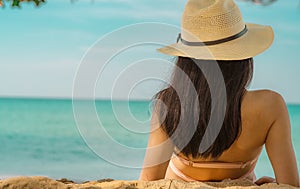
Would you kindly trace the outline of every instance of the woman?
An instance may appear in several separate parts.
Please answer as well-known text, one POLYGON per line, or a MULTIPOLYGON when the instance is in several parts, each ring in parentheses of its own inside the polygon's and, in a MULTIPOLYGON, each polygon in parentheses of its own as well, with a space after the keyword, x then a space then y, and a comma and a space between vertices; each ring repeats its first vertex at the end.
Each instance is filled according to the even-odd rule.
POLYGON ((246 89, 252 78, 253 66, 253 57, 267 49, 273 41, 273 32, 271 27, 244 23, 240 12, 233 0, 189 0, 185 8, 182 19, 182 30, 175 44, 159 49, 160 52, 177 57, 177 62, 170 85, 156 95, 157 102, 154 109, 151 122, 151 130, 143 168, 140 176, 141 180, 174 179, 179 179, 187 181, 219 181, 225 179, 247 178, 258 184, 269 182, 275 182, 299 186, 299 179, 297 165, 291 140, 291 134, 289 118, 285 102, 279 94, 269 90, 248 91, 246 89), (276 178, 264 177, 256 181, 253 171, 257 160, 264 145, 274 170, 276 178))

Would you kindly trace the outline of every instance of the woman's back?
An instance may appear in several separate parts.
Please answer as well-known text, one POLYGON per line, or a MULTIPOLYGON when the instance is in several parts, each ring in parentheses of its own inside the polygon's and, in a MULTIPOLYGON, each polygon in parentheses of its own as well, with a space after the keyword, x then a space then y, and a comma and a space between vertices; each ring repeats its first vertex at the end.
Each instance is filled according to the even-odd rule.
MULTIPOLYGON (((229 149, 223 152, 221 156, 216 159, 208 158, 192 158, 191 156, 187 157, 182 154, 177 155, 183 158, 195 162, 249 162, 256 160, 259 155, 266 140, 268 132, 274 120, 271 107, 280 96, 272 91, 264 90, 260 90, 258 91, 247 91, 244 95, 241 107, 241 117, 242 121, 241 128, 241 132, 239 136, 229 149)), ((252 165, 237 169, 235 168, 214 168, 213 163, 211 168, 201 168, 193 166, 187 166, 178 159, 174 158, 174 164, 184 174, 197 180, 222 180, 226 178, 238 178, 248 173, 253 168, 252 165)), ((178 175, 169 172, 168 178, 178 178, 178 175)))

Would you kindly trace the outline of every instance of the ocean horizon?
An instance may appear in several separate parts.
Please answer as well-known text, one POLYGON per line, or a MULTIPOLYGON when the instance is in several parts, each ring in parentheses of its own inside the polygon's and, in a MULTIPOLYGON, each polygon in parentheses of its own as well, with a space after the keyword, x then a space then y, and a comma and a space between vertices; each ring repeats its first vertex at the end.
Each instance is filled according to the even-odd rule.
MULTIPOLYGON (((139 176, 140 168, 132 165, 142 166, 143 158, 143 150, 147 145, 149 126, 149 122, 151 115, 151 102, 148 100, 133 100, 129 101, 123 100, 109 101, 111 100, 98 99, 94 101, 81 99, 77 101, 77 107, 82 108, 83 118, 76 117, 76 108, 74 113, 72 99, 20 98, 0 98, 0 142, 1 146, 0 151, 0 179, 16 176, 29 176, 36 175, 47 176, 54 179, 66 178, 78 181, 97 180, 107 178, 122 180, 136 180, 139 176), (90 120, 97 120, 101 122, 105 132, 116 144, 134 149, 141 149, 137 155, 131 151, 117 151, 108 142, 101 133, 91 132, 87 135, 83 129, 88 128, 93 124, 90 120), (87 105, 94 105, 94 109, 97 114, 97 119, 88 111, 87 105), (91 142, 101 147, 101 151, 91 148, 91 142), (124 162, 128 162, 128 166, 123 166, 124 162)), ((296 135, 300 130, 300 104, 288 104, 288 108, 291 121, 293 142, 298 163, 300 159, 300 140, 296 135)), ((265 175, 274 176, 273 170, 264 149, 254 170, 258 178, 265 175)))

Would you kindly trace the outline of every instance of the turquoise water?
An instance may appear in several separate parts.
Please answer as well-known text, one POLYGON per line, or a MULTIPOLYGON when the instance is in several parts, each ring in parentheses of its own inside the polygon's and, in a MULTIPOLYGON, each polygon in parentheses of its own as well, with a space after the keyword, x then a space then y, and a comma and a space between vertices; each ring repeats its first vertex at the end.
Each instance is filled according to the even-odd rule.
MULTIPOLYGON (((3 178, 20 175, 41 175, 48 176, 52 178, 60 178, 64 177, 79 181, 100 179, 105 178, 124 179, 129 180, 138 178, 140 170, 139 168, 127 168, 116 165, 105 160, 100 157, 88 147, 84 141, 90 136, 92 141, 96 141, 106 149, 103 153, 113 156, 117 156, 132 162, 138 162, 141 166, 143 158, 142 154, 136 154, 114 151, 113 146, 107 145, 105 139, 93 132, 88 136, 81 136, 74 118, 71 100, 20 99, 0 99, 0 177, 3 178)), ((107 133, 113 140, 122 145, 134 148, 144 148, 147 144, 147 135, 150 115, 149 102, 144 101, 130 102, 114 102, 114 113, 110 101, 96 101, 95 108, 98 114, 98 118, 103 125, 107 133), (128 106, 131 117, 127 114, 128 106), (124 125, 129 125, 129 127, 124 127, 124 125)), ((293 136, 293 140, 298 162, 300 159, 300 140, 297 136, 300 130, 300 106, 296 105, 288 105, 291 118, 293 136)), ((268 175, 273 175, 272 168, 264 151, 259 160, 256 170, 257 176, 268 175)), ((89 120, 95 119, 90 117, 89 112, 86 112, 84 124, 89 127, 89 120)), ((82 100, 82 106, 87 105, 82 100)))

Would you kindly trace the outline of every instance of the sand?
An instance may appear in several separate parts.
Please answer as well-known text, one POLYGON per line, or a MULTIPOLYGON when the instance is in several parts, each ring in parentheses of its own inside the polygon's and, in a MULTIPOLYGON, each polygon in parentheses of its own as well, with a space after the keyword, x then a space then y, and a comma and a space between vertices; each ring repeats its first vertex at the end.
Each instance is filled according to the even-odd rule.
POLYGON ((278 185, 274 183, 270 184, 266 184, 261 186, 257 186, 245 179, 233 180, 227 180, 220 182, 192 182, 188 183, 183 181, 175 180, 171 180, 145 181, 127 181, 107 179, 100 180, 96 181, 92 181, 80 184, 75 183, 66 179, 62 179, 58 181, 45 177, 41 177, 37 176, 35 177, 18 177, 0 180, 0 188, 3 189, 39 189, 140 189, 144 188, 149 189, 179 189, 184 188, 193 189, 197 189, 201 188, 206 189, 223 188, 230 189, 248 189, 279 188, 297 188, 287 185, 278 185))

